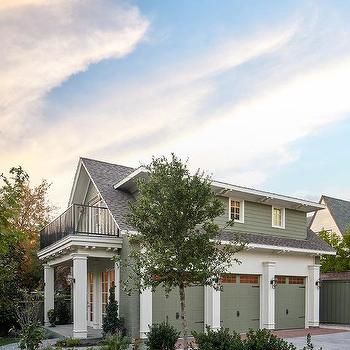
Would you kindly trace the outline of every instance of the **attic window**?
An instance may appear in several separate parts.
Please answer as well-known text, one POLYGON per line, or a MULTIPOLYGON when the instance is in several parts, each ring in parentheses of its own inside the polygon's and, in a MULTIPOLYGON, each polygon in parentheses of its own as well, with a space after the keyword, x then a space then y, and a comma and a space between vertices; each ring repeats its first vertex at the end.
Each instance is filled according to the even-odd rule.
POLYGON ((234 220, 234 222, 243 223, 244 223, 244 200, 238 200, 230 198, 229 201, 229 220, 234 220))
POLYGON ((272 227, 276 228, 280 228, 284 229, 285 227, 285 208, 272 207, 272 227))

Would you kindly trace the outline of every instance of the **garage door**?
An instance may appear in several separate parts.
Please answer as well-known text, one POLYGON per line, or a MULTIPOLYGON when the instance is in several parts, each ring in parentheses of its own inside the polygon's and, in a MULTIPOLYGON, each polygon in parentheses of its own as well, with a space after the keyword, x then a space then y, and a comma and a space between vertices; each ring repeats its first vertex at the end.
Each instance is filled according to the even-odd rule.
MULTIPOLYGON (((178 288, 171 291, 168 297, 166 297, 164 289, 159 286, 153 294, 152 305, 152 320, 153 324, 160 323, 164 321, 174 326, 179 331, 183 330, 182 329, 180 314, 180 301, 178 288)), ((202 332, 204 329, 204 286, 196 286, 194 287, 189 287, 185 289, 186 303, 186 311, 188 323, 188 327, 190 331, 202 332)))
POLYGON ((276 306, 275 310, 276 314, 275 315, 276 329, 305 328, 305 278, 297 276, 276 276, 277 282, 275 293, 276 306))
POLYGON ((244 332, 251 328, 254 329, 259 329, 260 311, 260 294, 259 275, 245 275, 225 274, 223 277, 223 290, 221 294, 221 299, 220 308, 222 326, 236 332, 244 332))

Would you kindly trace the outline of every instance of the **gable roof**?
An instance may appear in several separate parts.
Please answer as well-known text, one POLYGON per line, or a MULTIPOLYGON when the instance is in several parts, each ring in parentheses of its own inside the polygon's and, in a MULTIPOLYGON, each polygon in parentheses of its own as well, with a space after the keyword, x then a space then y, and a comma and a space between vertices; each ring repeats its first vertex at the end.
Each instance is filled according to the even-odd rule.
MULTIPOLYGON (((135 230, 127 222, 127 216, 129 209, 129 202, 134 200, 134 196, 128 192, 115 188, 115 184, 122 181, 135 171, 136 169, 130 167, 82 157, 80 160, 87 172, 119 226, 120 230, 135 230)), ((236 233, 241 236, 243 240, 249 242, 250 245, 265 246, 272 246, 286 248, 284 247, 299 249, 307 251, 312 251, 316 254, 320 252, 327 252, 332 253, 333 249, 309 229, 306 239, 292 239, 257 233, 236 233)), ((222 234, 221 240, 232 240, 234 236, 233 231, 227 231, 222 234)))
POLYGON ((348 201, 340 199, 322 195, 320 202, 323 200, 321 199, 323 199, 327 207, 333 218, 341 233, 344 234, 345 231, 350 228, 350 201, 348 201))
POLYGON ((103 199, 119 226, 120 230, 133 230, 133 228, 127 224, 127 215, 129 208, 129 202, 135 198, 129 193, 113 188, 113 185, 127 176, 135 170, 134 168, 86 158, 81 158, 82 163, 103 199))

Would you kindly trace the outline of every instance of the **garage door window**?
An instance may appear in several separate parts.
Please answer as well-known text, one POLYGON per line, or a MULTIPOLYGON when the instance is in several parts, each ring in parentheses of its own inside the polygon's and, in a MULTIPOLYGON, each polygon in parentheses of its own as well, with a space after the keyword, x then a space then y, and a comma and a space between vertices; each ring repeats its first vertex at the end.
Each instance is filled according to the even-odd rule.
POLYGON ((241 275, 240 278, 240 283, 242 283, 257 284, 259 281, 258 276, 254 275, 241 275))
POLYGON ((277 283, 278 284, 286 284, 286 277, 284 276, 278 276, 276 277, 277 283))
POLYGON ((302 277, 291 276, 290 278, 289 276, 289 284, 298 284, 303 285, 304 283, 304 278, 302 277))
POLYGON ((222 283, 236 283, 236 276, 235 274, 231 274, 227 273, 228 274, 223 274, 222 277, 222 283))

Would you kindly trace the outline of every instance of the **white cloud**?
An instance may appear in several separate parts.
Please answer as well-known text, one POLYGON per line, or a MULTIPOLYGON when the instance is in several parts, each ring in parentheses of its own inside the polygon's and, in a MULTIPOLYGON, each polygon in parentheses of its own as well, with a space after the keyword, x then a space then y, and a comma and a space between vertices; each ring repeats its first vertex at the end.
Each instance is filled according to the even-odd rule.
MULTIPOLYGON (((54 182, 53 198, 62 204, 67 198, 78 155, 95 157, 135 166, 140 161, 147 161, 152 154, 164 154, 174 151, 184 157, 189 156, 193 167, 200 167, 213 171, 216 178, 251 186, 260 184, 275 170, 299 157, 289 148, 292 143, 344 117, 350 110, 350 100, 346 97, 350 87, 350 50, 345 50, 335 58, 330 55, 319 58, 313 47, 318 46, 320 55, 326 50, 337 49, 337 39, 330 44, 319 37, 318 27, 307 27, 307 36, 303 21, 286 22, 284 26, 248 35, 243 38, 221 39, 217 47, 210 47, 207 52, 196 53, 190 58, 183 58, 174 66, 167 66, 126 83, 118 91, 112 83, 96 92, 92 98, 84 99, 85 103, 65 109, 53 120, 42 120, 33 127, 33 113, 28 107, 36 108, 40 117, 40 109, 45 93, 73 74, 86 68, 88 64, 106 57, 127 54, 143 36, 148 23, 134 9, 126 8, 128 15, 122 17, 120 25, 130 27, 132 43, 117 31, 114 50, 118 54, 112 54, 107 39, 104 47, 96 44, 100 39, 92 39, 93 44, 86 38, 85 25, 89 17, 74 29, 71 51, 83 37, 83 48, 79 45, 76 54, 78 63, 70 64, 70 56, 62 52, 57 64, 60 79, 52 78, 47 84, 31 85, 31 74, 23 83, 24 94, 34 102, 25 104, 26 111, 31 117, 28 129, 33 135, 0 157, 4 164, 22 163, 34 176, 43 175, 54 182), (246 63, 255 63, 261 59, 270 64, 261 65, 258 77, 250 76, 249 89, 238 99, 225 98, 224 103, 216 102, 207 107, 214 96, 228 93, 219 85, 221 76, 241 71, 246 63), (63 70, 61 60, 66 63, 63 70), (262 75, 264 82, 258 81, 262 75)), ((12 103, 9 110, 16 118, 21 117, 21 105, 12 103)), ((109 32, 102 35, 98 28, 105 25, 98 22, 92 31, 92 36, 108 38, 109 32)), ((241 81, 235 76, 229 87, 234 91, 242 88, 241 81)), ((330 26, 327 33, 327 39, 332 32, 330 26)), ((39 81, 45 81, 42 71, 39 81)), ((113 27, 113 20, 106 25, 113 27)), ((0 58, 0 74, 3 65, 0 58)), ((344 42, 344 32, 340 41, 344 42)), ((49 66, 55 69, 56 63, 49 66)), ((37 69, 30 66, 29 71, 37 69)))
POLYGON ((0 38, 2 54, 0 56, 0 137, 0 147, 3 149, 13 142, 17 141, 33 132, 33 125, 40 127, 40 108, 43 102, 43 98, 49 91, 58 86, 74 74, 86 70, 90 64, 109 58, 117 58, 128 54, 144 36, 149 23, 142 17, 136 8, 118 2, 94 0, 85 1, 67 0, 34 1, 12 0, 3 3, 0 7, 0 38))

